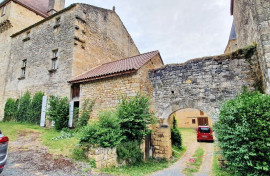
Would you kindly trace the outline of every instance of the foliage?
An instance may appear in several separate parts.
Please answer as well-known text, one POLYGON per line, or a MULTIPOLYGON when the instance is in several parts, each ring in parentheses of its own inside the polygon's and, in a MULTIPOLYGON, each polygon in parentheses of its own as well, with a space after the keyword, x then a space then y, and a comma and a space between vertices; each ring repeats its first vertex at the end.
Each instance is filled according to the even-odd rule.
MULTIPOLYGON (((90 115, 92 111, 95 101, 93 101, 95 100, 91 101, 88 99, 86 99, 83 104, 82 106, 81 113, 80 117, 78 118, 76 124, 75 122, 75 126, 79 128, 83 127, 87 125, 90 118, 90 115)), ((76 110, 73 112, 77 113, 76 110)))
POLYGON ((173 145, 179 148, 180 150, 182 147, 182 137, 180 132, 178 128, 177 127, 177 121, 175 116, 173 116, 173 127, 171 129, 171 135, 172 145, 173 145))
POLYGON ((17 101, 11 98, 8 98, 5 105, 4 112, 4 117, 3 121, 5 122, 7 121, 11 121, 15 120, 15 118, 17 111, 18 106, 17 101))
POLYGON ((99 121, 93 122, 86 126, 81 130, 80 139, 80 143, 85 144, 96 145, 100 147, 108 147, 112 148, 118 145, 123 139, 121 132, 119 121, 119 120, 115 113, 107 111, 106 112, 100 113, 99 116, 99 121))
POLYGON ((67 97, 63 98, 62 98, 55 96, 51 96, 49 100, 49 105, 48 112, 47 114, 51 117, 49 118, 55 122, 55 129, 59 131, 68 126, 69 114, 69 104, 68 99, 67 97))
POLYGON ((136 141, 131 141, 127 142, 124 142, 120 144, 117 148, 117 153, 119 162, 120 161, 125 161, 127 165, 134 165, 139 163, 142 162, 143 158, 143 153, 141 151, 140 147, 140 143, 136 141))
POLYGON ((55 140, 68 139, 74 137, 74 134, 72 130, 71 132, 71 130, 67 128, 63 128, 61 132, 60 131, 60 135, 51 139, 51 140, 55 140))
POLYGON ((148 125, 154 122, 153 121, 152 115, 150 112, 150 107, 149 98, 142 95, 138 93, 136 96, 131 98, 123 97, 122 98, 121 102, 118 107, 117 111, 120 121, 121 129, 124 137, 125 136, 126 137, 126 141, 131 141, 135 140, 139 142, 141 142, 144 137, 149 133, 148 125))
POLYGON ((33 97, 33 98, 29 107, 27 114, 27 122, 33 124, 39 124, 40 122, 41 113, 42 109, 42 99, 44 95, 44 93, 42 92, 37 92, 33 97))
POLYGON ((95 159, 90 159, 89 163, 91 167, 92 168, 96 168, 96 163, 95 159))
POLYGON ((17 112, 16 117, 16 121, 19 122, 27 122, 28 118, 28 112, 31 102, 31 96, 29 92, 28 91, 20 98, 17 112))
POLYGON ((234 99, 227 102, 222 106, 219 118, 219 122, 216 123, 215 128, 218 136, 219 144, 223 152, 224 157, 228 161, 227 165, 230 170, 234 170, 237 174, 254 176, 259 175, 268 175, 270 170, 270 154, 269 150, 270 142, 270 103, 270 95, 264 95, 258 92, 247 92, 245 91, 234 99))
POLYGON ((88 161, 88 158, 85 153, 87 152, 87 148, 85 148, 81 146, 77 146, 73 149, 72 158, 79 161, 88 161))

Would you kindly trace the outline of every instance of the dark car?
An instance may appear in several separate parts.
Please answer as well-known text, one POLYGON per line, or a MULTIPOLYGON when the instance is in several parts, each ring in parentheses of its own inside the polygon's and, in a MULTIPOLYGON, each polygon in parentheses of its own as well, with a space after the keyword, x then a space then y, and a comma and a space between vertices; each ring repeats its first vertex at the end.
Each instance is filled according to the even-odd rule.
POLYGON ((8 150, 8 146, 9 138, 3 135, 0 129, 0 174, 1 174, 3 170, 7 160, 8 150))
POLYGON ((211 128, 208 126, 198 126, 197 131, 197 140, 198 142, 203 141, 209 141, 213 142, 214 140, 213 136, 213 132, 211 128))

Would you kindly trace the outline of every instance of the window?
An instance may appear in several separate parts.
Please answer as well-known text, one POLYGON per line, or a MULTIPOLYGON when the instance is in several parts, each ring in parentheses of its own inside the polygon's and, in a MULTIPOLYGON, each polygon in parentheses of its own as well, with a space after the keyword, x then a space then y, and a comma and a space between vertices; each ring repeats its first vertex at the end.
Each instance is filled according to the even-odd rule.
POLYGON ((23 65, 21 69, 21 78, 24 78, 25 76, 27 63, 27 60, 23 60, 23 65))
POLYGON ((199 127, 199 132, 202 133, 210 133, 210 128, 206 127, 201 127, 200 129, 199 127))
POLYGON ((58 56, 58 50, 53 50, 53 58, 57 58, 58 56))
POLYGON ((192 124, 196 124, 196 119, 192 119, 192 124))
POLYGON ((58 69, 58 50, 53 50, 52 66, 52 69, 50 71, 52 72, 58 69))
POLYGON ((61 18, 60 17, 56 19, 56 25, 60 25, 61 23, 61 18))
POLYGON ((6 7, 5 5, 2 9, 2 15, 3 17, 6 13, 6 7))

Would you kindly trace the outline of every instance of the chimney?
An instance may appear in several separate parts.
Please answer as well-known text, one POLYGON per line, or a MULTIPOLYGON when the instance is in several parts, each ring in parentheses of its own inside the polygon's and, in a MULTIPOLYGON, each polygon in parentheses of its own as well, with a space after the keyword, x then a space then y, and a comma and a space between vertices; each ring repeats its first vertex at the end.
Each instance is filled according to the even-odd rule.
POLYGON ((48 13, 50 15, 52 15, 57 12, 65 8, 65 0, 49 0, 48 13))

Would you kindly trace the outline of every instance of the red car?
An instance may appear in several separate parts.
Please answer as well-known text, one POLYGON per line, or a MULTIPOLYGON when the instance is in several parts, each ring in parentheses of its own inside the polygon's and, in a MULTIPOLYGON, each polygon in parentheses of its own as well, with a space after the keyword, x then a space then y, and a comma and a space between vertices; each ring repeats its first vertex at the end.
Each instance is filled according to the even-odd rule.
POLYGON ((209 141, 213 142, 214 140, 213 136, 213 132, 211 128, 208 126, 198 126, 197 131, 197 140, 198 142, 203 141, 209 141))
POLYGON ((9 138, 3 135, 0 129, 0 174, 1 174, 3 170, 6 163, 8 152, 8 144, 9 138))

